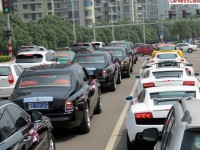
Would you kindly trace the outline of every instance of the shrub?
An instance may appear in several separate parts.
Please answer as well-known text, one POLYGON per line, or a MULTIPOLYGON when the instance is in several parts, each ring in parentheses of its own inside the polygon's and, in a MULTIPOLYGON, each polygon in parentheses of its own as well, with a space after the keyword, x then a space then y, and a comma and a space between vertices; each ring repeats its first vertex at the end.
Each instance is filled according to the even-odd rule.
POLYGON ((8 55, 3 55, 1 56, 0 57, 0 62, 3 62, 10 61, 12 57, 8 55))

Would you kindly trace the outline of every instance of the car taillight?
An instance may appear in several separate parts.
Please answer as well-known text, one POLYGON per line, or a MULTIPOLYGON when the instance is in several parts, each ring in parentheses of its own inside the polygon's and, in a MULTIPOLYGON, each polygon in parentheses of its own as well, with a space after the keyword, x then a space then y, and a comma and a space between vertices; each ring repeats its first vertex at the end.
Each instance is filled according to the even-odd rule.
POLYGON ((135 114, 135 119, 148 119, 153 118, 153 116, 151 112, 144 112, 142 113, 135 113, 134 116, 135 114))
POLYGON ((180 61, 180 62, 184 62, 185 61, 182 57, 180 61))
POLYGON ((8 76, 8 81, 10 84, 14 83, 14 79, 13 75, 9 75, 11 76, 8 76))
POLYGON ((155 84, 152 82, 148 83, 144 83, 143 86, 144 88, 155 87, 155 84))
POLYGON ((194 86, 195 85, 195 81, 184 81, 183 84, 184 85, 194 86))
POLYGON ((66 101, 65 104, 65 112, 69 112, 74 110, 73 103, 72 101, 66 101))
POLYGON ((105 70, 102 71, 102 76, 105 77, 107 76, 107 71, 105 70))
POLYGON ((94 52, 93 50, 88 50, 89 53, 94 52))
POLYGON ((72 61, 70 60, 67 61, 68 64, 72 64, 72 61))
POLYGON ((150 63, 154 63, 154 60, 150 60, 150 63))

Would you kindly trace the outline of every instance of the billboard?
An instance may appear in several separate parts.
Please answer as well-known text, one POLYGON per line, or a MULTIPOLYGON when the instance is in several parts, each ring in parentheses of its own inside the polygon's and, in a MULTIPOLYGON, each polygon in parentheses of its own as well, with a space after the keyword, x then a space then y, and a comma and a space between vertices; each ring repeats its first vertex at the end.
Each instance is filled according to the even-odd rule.
POLYGON ((169 0, 169 4, 185 4, 183 5, 188 4, 200 4, 200 0, 169 0))

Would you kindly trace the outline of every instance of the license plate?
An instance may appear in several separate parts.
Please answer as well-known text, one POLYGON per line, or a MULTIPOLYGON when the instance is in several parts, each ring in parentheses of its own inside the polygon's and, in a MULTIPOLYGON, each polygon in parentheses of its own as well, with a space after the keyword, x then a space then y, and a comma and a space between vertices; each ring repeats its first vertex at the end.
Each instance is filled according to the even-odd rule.
POLYGON ((93 75, 93 71, 91 70, 87 70, 87 71, 89 75, 93 75))
POLYGON ((29 110, 38 109, 48 109, 49 107, 48 102, 41 102, 37 103, 28 103, 28 108, 29 110))

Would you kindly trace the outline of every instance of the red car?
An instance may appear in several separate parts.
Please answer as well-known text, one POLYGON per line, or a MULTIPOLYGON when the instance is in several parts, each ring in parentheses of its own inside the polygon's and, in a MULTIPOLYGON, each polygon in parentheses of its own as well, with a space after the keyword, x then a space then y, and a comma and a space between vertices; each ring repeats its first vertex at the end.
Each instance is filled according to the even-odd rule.
POLYGON ((137 53, 141 56, 147 55, 151 55, 151 54, 153 50, 153 46, 150 44, 144 44, 140 46, 136 48, 135 48, 137 53))

